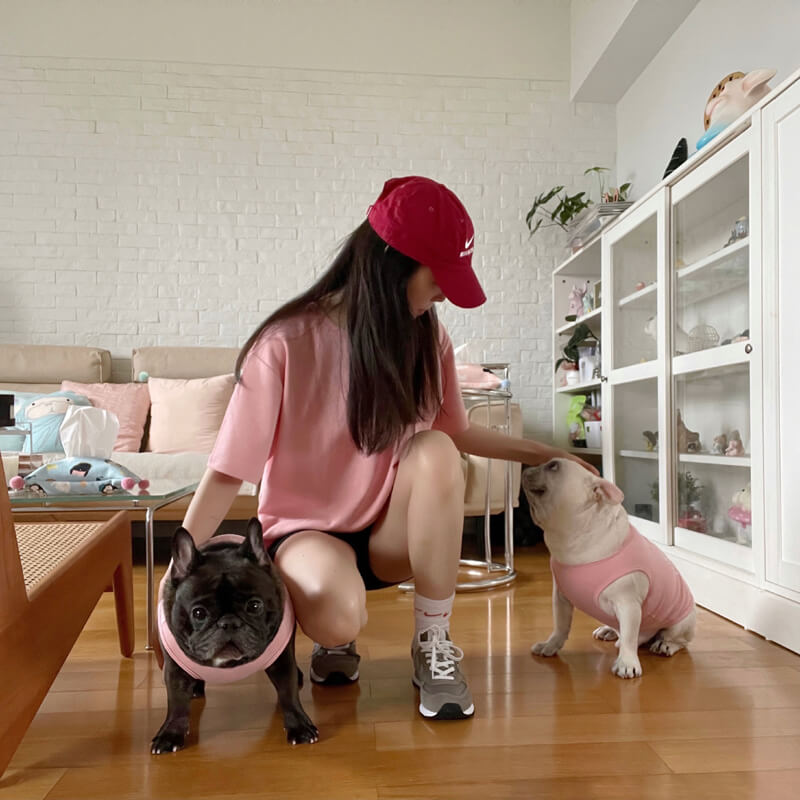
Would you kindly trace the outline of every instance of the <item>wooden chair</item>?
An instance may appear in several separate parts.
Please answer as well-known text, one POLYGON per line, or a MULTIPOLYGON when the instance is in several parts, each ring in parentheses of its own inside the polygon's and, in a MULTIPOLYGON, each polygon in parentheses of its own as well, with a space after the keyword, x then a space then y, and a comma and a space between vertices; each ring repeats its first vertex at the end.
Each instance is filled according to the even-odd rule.
POLYGON ((14 524, 4 471, 0 462, 0 710, 0 771, 2 775, 101 595, 109 586, 114 590, 120 650, 123 656, 130 657, 134 649, 133 595, 130 525, 125 511, 104 522, 14 524))

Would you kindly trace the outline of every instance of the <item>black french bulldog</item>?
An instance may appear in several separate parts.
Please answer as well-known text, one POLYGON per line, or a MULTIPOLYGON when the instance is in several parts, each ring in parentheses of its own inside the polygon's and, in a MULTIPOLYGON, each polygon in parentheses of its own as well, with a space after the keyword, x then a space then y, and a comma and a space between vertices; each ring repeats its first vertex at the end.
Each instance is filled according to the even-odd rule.
MULTIPOLYGON (((264 547, 260 522, 255 518, 249 521, 245 540, 242 544, 209 542, 198 551, 189 532, 180 526, 173 537, 171 577, 165 581, 163 599, 167 624, 182 651, 198 664, 215 667, 233 667, 259 658, 278 631, 283 615, 283 591, 281 581, 264 547)), ((189 675, 173 660, 162 646, 164 657, 164 677, 168 698, 167 718, 151 742, 151 754, 173 752, 183 748, 189 729, 190 699, 204 695, 205 682, 189 675)), ((298 691, 303 679, 295 661, 294 632, 280 656, 265 670, 277 691, 289 743, 312 743, 318 740, 318 730, 302 708, 298 691)))

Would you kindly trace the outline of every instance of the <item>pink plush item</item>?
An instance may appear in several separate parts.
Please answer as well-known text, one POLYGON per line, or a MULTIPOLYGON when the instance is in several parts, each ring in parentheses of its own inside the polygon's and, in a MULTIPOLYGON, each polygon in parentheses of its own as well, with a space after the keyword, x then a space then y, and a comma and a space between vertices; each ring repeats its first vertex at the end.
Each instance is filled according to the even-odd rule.
POLYGON ((483 389, 495 389, 499 387, 501 383, 501 379, 492 373, 484 370, 480 364, 457 364, 456 369, 460 386, 464 388, 483 389))
POLYGON ((115 413, 119 421, 119 431, 114 446, 115 451, 138 452, 141 447, 147 415, 150 405, 150 396, 147 383, 127 383, 123 384, 105 383, 79 383, 71 381, 62 381, 61 390, 74 392, 86 396, 93 406, 115 413))
POLYGON ((150 485, 150 481, 146 479, 141 479, 139 482, 139 486, 140 490, 144 490, 148 489, 150 485))
POLYGON ((24 479, 18 475, 11 478, 9 482, 10 487, 15 490, 23 489, 24 485, 24 479))
POLYGON ((121 485, 123 489, 128 490, 132 489, 136 483, 134 479, 130 477, 126 477, 122 479, 121 485))

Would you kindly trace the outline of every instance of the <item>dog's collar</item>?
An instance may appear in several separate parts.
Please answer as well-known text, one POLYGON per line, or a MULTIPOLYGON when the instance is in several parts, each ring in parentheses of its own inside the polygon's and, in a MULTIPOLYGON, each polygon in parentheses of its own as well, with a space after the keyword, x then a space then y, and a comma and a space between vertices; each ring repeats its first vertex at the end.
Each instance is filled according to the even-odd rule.
MULTIPOLYGON (((163 597, 164 586, 171 572, 172 563, 159 584, 158 617, 159 637, 163 648, 176 664, 193 678, 213 683, 225 683, 239 680, 261 671, 272 665, 289 643, 295 627, 295 618, 292 604, 288 592, 283 587, 284 603, 282 620, 278 630, 261 655, 257 658, 243 664, 231 667, 216 667, 200 664, 189 657, 181 648, 168 625, 164 608, 163 597)), ((208 540, 212 543, 243 543, 244 537, 234 534, 224 534, 208 540)))

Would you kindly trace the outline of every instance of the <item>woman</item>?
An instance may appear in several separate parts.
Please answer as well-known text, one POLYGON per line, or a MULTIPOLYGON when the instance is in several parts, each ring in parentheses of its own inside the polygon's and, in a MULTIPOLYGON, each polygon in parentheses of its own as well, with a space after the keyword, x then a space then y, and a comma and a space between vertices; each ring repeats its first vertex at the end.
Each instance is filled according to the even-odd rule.
POLYGON ((452 343, 438 321, 433 305, 446 299, 465 309, 483 304, 485 296, 471 266, 475 230, 464 207, 450 189, 424 177, 389 179, 366 219, 347 239, 331 266, 311 288, 273 313, 250 337, 237 360, 237 384, 203 478, 183 522, 198 544, 211 537, 225 516, 243 480, 260 483, 259 516, 269 550, 293 602, 299 625, 315 643, 311 664, 312 681, 327 683, 357 680, 359 659, 354 640, 367 620, 365 591, 415 578, 415 633, 412 643, 413 679, 420 691, 420 712, 428 718, 445 719, 469 717, 475 708, 458 664, 464 653, 450 641, 449 630, 461 545, 464 488, 459 452, 536 464, 565 453, 543 444, 510 437, 468 423, 457 380, 452 343))

